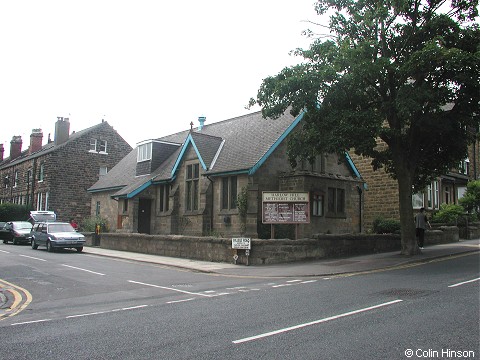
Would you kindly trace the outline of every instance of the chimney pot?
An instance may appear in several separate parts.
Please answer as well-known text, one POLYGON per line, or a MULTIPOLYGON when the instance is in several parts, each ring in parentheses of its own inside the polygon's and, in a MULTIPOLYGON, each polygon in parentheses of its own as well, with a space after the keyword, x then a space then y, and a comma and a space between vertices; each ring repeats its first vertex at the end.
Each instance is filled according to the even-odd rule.
POLYGON ((206 122, 206 117, 204 116, 200 116, 199 118, 198 116, 199 125, 200 123, 198 130, 202 130, 202 129, 204 126, 205 120, 206 122))
POLYGON ((21 154, 22 143, 22 139, 21 136, 13 136, 10 145, 10 160, 12 160, 20 156, 21 154))

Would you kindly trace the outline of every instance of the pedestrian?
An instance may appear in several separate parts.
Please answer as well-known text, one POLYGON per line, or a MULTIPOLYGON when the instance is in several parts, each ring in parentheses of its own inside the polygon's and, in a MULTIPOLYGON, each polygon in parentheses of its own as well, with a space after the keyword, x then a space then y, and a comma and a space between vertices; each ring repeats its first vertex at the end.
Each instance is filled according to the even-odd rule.
POLYGON ((425 208, 423 206, 415 217, 415 223, 416 231, 417 243, 420 249, 424 249, 424 237, 427 224, 431 229, 431 226, 427 216, 425 212, 425 208))
POLYGON ((71 226, 73 227, 76 232, 78 229, 78 225, 75 219, 73 218, 71 218, 70 221, 71 226))

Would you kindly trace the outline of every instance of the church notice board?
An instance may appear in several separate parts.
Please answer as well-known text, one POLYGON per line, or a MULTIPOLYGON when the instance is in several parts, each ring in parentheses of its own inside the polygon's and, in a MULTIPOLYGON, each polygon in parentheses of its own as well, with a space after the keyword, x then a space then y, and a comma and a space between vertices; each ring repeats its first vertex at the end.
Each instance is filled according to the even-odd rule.
POLYGON ((310 217, 309 194, 308 192, 262 192, 262 223, 267 224, 295 224, 310 223, 310 217))

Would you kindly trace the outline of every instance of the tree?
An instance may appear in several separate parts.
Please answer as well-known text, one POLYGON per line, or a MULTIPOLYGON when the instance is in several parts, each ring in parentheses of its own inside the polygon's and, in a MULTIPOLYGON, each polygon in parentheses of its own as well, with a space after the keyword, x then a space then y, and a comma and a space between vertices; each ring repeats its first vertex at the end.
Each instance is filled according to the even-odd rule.
POLYGON ((478 221, 478 216, 480 212, 480 180, 474 180, 476 181, 471 181, 467 184, 467 188, 466 192, 463 197, 459 200, 459 204, 470 214, 475 214, 478 221))
POLYGON ((371 158, 374 170, 382 168, 398 182, 402 248, 402 254, 412 255, 420 251, 416 245, 411 196, 413 191, 421 189, 431 180, 457 166, 459 161, 466 158, 468 145, 472 143, 478 127, 479 99, 479 47, 480 31, 476 23, 478 0, 440 0, 319 0, 315 7, 319 15, 330 14, 329 30, 332 35, 314 38, 308 49, 295 49, 294 54, 303 58, 301 64, 285 68, 279 74, 263 79, 256 98, 250 100, 250 105, 261 105, 264 118, 275 118, 288 109, 295 116, 306 110, 302 128, 289 143, 289 158, 294 167, 298 158, 310 159, 316 154, 331 152, 343 153, 349 151, 371 158), (444 7, 449 4, 451 8, 444 12, 444 7))

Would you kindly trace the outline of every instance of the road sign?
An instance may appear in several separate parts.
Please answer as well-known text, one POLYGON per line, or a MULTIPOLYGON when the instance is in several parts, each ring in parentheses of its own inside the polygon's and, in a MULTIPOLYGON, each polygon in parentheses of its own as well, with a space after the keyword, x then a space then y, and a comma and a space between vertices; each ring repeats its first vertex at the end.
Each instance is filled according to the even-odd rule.
POLYGON ((249 238, 232 238, 232 249, 251 249, 251 239, 249 238))

